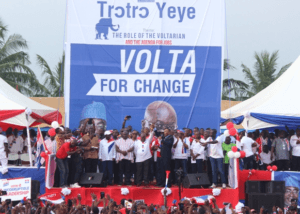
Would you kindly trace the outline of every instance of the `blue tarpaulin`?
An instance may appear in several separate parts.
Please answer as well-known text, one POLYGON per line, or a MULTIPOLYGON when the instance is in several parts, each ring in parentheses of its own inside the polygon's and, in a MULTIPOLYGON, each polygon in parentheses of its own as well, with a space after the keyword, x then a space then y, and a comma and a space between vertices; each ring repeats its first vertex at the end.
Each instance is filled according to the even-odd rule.
MULTIPOLYGON (((229 119, 234 123, 234 124, 238 125, 242 123, 244 119, 244 116, 239 116, 239 117, 229 119)), ((230 120, 228 119, 221 118, 220 121, 221 124, 227 121, 228 120, 230 120)))
POLYGON ((29 177, 33 180, 38 180, 40 183, 40 194, 44 194, 45 192, 45 168, 41 168, 38 170, 34 167, 30 168, 20 167, 9 167, 8 169, 8 173, 3 175, 0 172, 0 179, 22 178, 29 178, 29 177))

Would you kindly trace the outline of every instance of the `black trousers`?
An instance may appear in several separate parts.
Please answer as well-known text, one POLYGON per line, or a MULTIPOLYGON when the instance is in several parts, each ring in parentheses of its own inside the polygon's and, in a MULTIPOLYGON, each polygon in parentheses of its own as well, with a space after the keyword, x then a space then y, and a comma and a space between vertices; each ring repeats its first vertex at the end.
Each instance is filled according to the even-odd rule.
POLYGON ((131 172, 131 161, 129 160, 124 159, 120 161, 119 162, 119 183, 117 184, 122 185, 123 181, 123 174, 125 174, 125 185, 130 185, 131 183, 130 184, 131 172))
POLYGON ((75 154, 73 155, 72 155, 70 160, 71 164, 70 168, 69 169, 69 174, 70 174, 69 178, 70 184, 79 183, 81 172, 82 174, 82 158, 79 154, 75 154))
POLYGON ((89 158, 84 160, 85 169, 85 173, 95 173, 97 172, 98 160, 99 159, 91 159, 89 158))
POLYGON ((187 172, 188 174, 193 173, 193 170, 191 162, 191 157, 188 157, 187 164, 187 172))
POLYGON ((156 181, 158 186, 164 186, 165 184, 165 180, 163 180, 163 177, 164 173, 162 165, 163 163, 162 164, 162 159, 161 157, 157 157, 157 162, 155 163, 156 165, 156 181))
POLYGON ((148 177, 150 162, 151 159, 148 159, 142 162, 137 162, 136 165, 137 172, 136 173, 136 177, 137 175, 136 181, 137 185, 140 185, 142 182, 144 178, 144 182, 147 186, 149 183, 149 175, 148 177))
POLYGON ((278 169, 278 171, 288 171, 289 169, 289 160, 276 160, 276 164, 278 169))
POLYGON ((114 184, 119 184, 119 174, 118 176, 119 170, 119 163, 115 162, 113 168, 114 166, 114 184))
MULTIPOLYGON (((162 177, 161 175, 163 182, 164 186, 165 185, 166 179, 166 173, 164 172, 168 171, 171 171, 170 176, 169 174, 168 184, 167 182, 168 187, 171 187, 172 177, 172 175, 174 175, 174 173, 172 173, 171 169, 171 157, 164 157, 160 158, 162 159, 162 165, 159 167, 162 167, 161 173, 162 171, 162 177)), ((174 164, 174 166, 173 170, 175 167, 175 161, 174 164)))
POLYGON ((244 159, 244 169, 253 169, 253 165, 254 155, 250 155, 252 156, 246 157, 244 159))
POLYGON ((300 171, 300 157, 296 156, 292 156, 292 171, 300 171))
POLYGON ((60 172, 58 168, 58 166, 56 166, 56 168, 54 178, 54 183, 53 187, 60 187, 60 172))
POLYGON ((223 165, 224 169, 224 171, 226 182, 228 185, 228 181, 229 169, 229 164, 224 163, 223 165))
POLYGON ((210 159, 209 158, 205 161, 206 163, 206 170, 208 171, 206 171, 208 175, 210 182, 211 184, 212 182, 212 171, 210 159))

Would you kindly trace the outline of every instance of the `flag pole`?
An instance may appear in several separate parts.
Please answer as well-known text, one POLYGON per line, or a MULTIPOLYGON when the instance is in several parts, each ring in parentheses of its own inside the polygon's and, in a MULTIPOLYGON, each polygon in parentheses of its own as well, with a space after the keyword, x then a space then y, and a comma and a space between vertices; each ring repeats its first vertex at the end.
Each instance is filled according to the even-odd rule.
POLYGON ((27 124, 27 133, 28 147, 29 159, 30 163, 30 167, 34 166, 32 164, 32 156, 31 143, 30 139, 29 126, 29 116, 30 115, 26 114, 27 124))

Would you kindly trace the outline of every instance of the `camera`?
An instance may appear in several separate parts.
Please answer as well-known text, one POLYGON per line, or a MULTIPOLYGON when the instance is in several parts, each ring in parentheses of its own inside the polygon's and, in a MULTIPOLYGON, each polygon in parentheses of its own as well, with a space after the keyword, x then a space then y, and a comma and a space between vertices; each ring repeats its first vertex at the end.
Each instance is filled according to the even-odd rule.
POLYGON ((184 173, 182 169, 179 169, 175 171, 175 172, 177 176, 178 180, 182 180, 184 177, 184 173))

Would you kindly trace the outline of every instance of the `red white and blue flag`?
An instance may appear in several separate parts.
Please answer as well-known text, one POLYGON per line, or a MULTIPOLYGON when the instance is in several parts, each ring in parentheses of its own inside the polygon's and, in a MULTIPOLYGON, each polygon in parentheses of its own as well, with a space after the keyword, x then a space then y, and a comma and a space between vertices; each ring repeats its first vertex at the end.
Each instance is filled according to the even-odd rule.
POLYGON ((210 201, 209 202, 210 205, 212 203, 212 199, 215 198, 211 195, 205 195, 203 196, 199 196, 190 198, 186 198, 185 196, 184 200, 190 200, 190 201, 199 205, 204 205, 206 200, 210 201))
POLYGON ((40 196, 39 199, 40 199, 42 203, 41 205, 42 207, 44 206, 46 201, 48 201, 54 204, 59 204, 65 201, 63 200, 65 199, 63 195, 62 196, 60 192, 56 193, 47 193, 40 196))
POLYGON ((39 170, 41 166, 44 162, 44 159, 42 159, 41 154, 42 152, 47 151, 48 151, 46 145, 45 147, 44 140, 40 129, 38 126, 37 133, 37 144, 36 161, 36 165, 38 169, 39 170))

